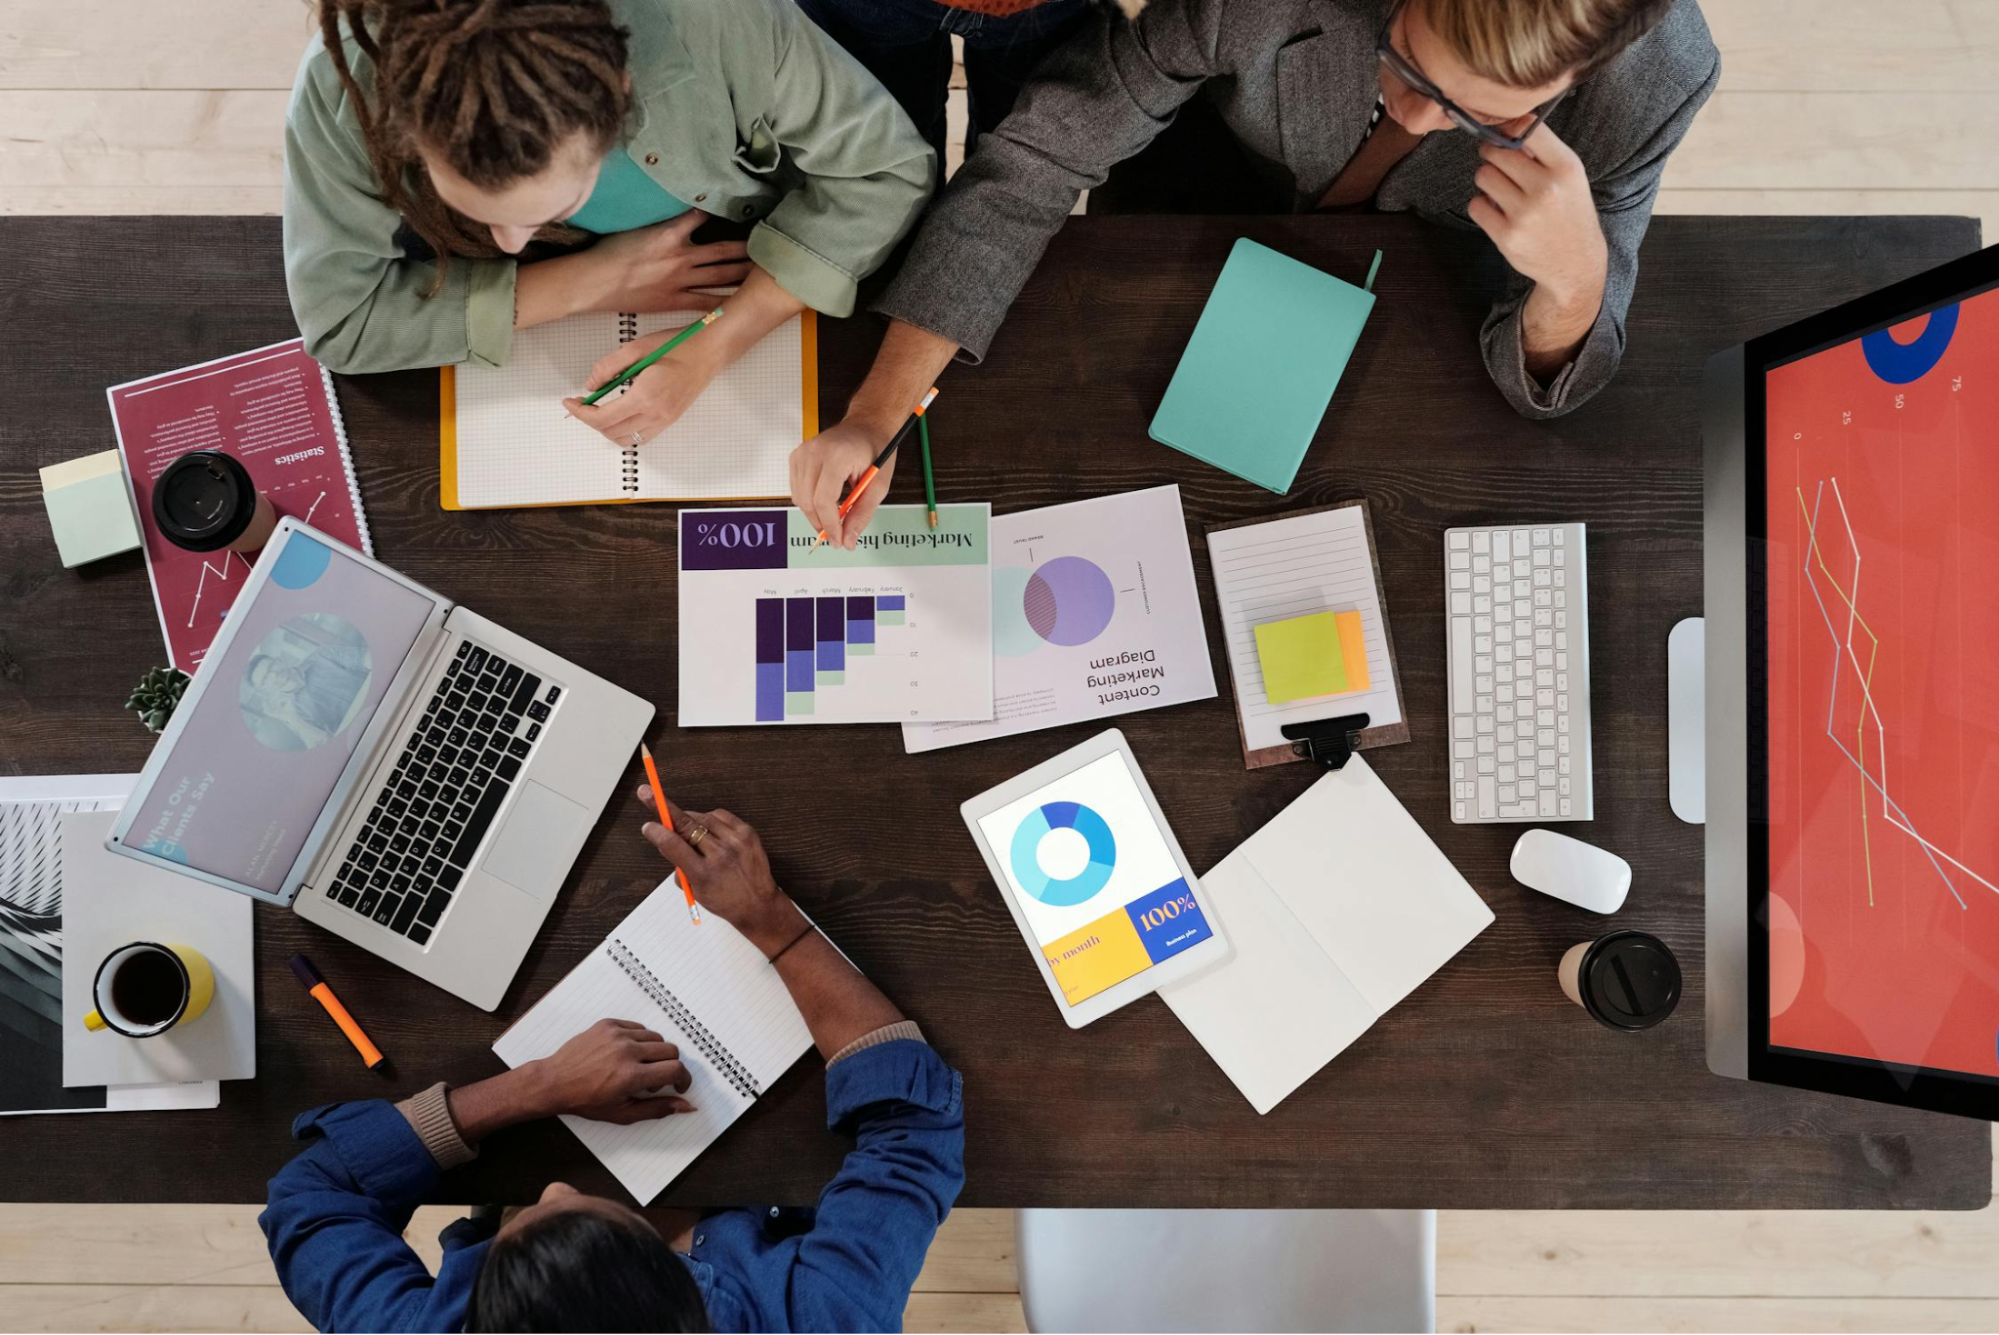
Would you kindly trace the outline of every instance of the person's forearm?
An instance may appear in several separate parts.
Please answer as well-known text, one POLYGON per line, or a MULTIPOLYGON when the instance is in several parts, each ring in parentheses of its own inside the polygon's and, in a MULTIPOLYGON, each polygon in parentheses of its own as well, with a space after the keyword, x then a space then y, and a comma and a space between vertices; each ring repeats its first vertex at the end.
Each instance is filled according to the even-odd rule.
POLYGON ((1573 360, 1595 323, 1602 306, 1605 276, 1598 272, 1595 281, 1567 294, 1542 283, 1536 286, 1522 309, 1522 348, 1526 371, 1538 380, 1545 382, 1573 360))
POLYGON ((805 310, 805 303, 785 289, 762 267, 752 264, 746 279, 736 292, 717 302, 724 315, 699 339, 687 345, 690 350, 698 348, 721 366, 732 364, 777 327, 805 310))
POLYGON ((519 330, 554 321, 583 311, 598 309, 605 286, 601 280, 601 263, 588 250, 516 266, 514 329, 519 330))
POLYGON ((486 1136, 508 1127, 549 1115, 538 1063, 531 1062, 510 1071, 449 1091, 448 1105, 452 1120, 466 1144, 476 1147, 486 1136))
POLYGON ((820 933, 811 929, 805 916, 783 893, 753 921, 738 926, 767 957, 776 956, 775 966, 805 1020, 821 1056, 828 1059, 858 1039, 906 1017, 820 933))
POLYGON ((849 402, 846 419, 863 424, 885 441, 906 420, 958 351, 958 345, 943 337, 899 320, 892 320, 870 372, 849 402))

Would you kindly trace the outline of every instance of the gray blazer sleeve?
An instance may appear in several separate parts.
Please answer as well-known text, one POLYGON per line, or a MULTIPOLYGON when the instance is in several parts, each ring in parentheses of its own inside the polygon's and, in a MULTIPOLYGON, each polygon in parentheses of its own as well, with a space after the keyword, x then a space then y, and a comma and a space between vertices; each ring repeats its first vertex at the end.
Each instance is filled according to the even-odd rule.
POLYGON ((1620 167, 1591 183, 1609 255, 1605 291, 1599 315, 1575 357, 1543 385, 1525 369, 1522 339, 1522 310, 1535 285, 1511 270, 1505 288, 1481 327, 1481 344, 1489 372, 1503 396, 1523 417, 1539 420, 1561 416, 1584 404, 1610 381, 1619 366, 1626 342, 1625 317, 1636 285, 1639 247, 1648 228, 1665 163, 1716 86, 1720 74, 1718 57, 1706 77, 1620 167))
POLYGON ((1083 29, 1044 63, 1000 128, 982 136, 974 153, 933 206, 895 280, 873 307, 877 312, 951 339, 971 362, 982 359, 1003 318, 1083 190, 1101 185, 1112 167, 1142 150, 1170 124, 1176 112, 1216 70, 1220 0, 1155 0, 1135 21, 1102 6, 1083 29))

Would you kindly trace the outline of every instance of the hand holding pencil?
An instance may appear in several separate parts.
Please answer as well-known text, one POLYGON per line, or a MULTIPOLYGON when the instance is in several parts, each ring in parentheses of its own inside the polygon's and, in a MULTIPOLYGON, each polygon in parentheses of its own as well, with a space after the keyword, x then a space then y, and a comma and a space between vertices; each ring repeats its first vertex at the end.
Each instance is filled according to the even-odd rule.
POLYGON ((636 789, 640 800, 655 813, 664 812, 664 821, 646 823, 643 834, 686 881, 685 893, 698 894, 700 906, 736 928, 769 957, 796 939, 808 922, 777 885, 759 836, 751 826, 727 810, 690 812, 666 799, 662 808, 649 783, 636 789))
POLYGON ((591 392, 562 400, 565 411, 621 448, 634 448, 646 444, 668 429, 700 395, 721 367, 704 342, 694 338, 723 315, 719 307, 677 332, 656 334, 621 346, 598 361, 590 373, 591 392), (691 343, 681 357, 668 355, 691 343))
MULTIPOLYGON (((649 800, 668 834, 676 833, 672 806, 664 796, 655 762, 648 747, 642 742, 641 753, 648 784, 646 789, 641 790, 641 800, 649 800)), ((701 924, 701 912, 684 865, 676 861, 676 877, 684 896, 691 920, 696 925, 701 924)))
MULTIPOLYGON (((934 385, 864 472, 856 479, 837 509, 837 521, 843 523, 898 450, 912 429, 920 423, 940 392, 934 385)), ((828 542, 828 529, 834 525, 830 520, 826 527, 819 528, 812 550, 828 542)), ((931 504, 931 526, 936 527, 934 498, 931 504)), ((926 460, 926 480, 929 476, 927 457, 927 432, 925 438, 926 460)))

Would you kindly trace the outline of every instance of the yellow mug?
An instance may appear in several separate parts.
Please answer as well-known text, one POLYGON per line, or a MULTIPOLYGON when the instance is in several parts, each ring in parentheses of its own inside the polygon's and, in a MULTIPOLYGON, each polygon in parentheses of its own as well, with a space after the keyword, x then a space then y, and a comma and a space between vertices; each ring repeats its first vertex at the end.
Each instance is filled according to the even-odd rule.
POLYGON ((200 1018, 213 1000, 216 980, 211 966, 203 955, 188 945, 135 942, 112 951, 99 966, 91 990, 96 1008, 83 1018, 86 1030, 108 1030, 133 1038, 153 1037, 200 1018))

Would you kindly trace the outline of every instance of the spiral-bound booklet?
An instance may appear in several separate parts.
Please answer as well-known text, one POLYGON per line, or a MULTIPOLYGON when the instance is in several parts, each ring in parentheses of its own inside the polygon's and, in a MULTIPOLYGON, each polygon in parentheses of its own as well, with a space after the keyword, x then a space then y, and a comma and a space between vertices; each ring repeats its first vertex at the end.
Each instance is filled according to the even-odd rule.
MULTIPOLYGON (((440 497, 445 510, 666 501, 774 499, 789 497, 789 457, 795 447, 818 432, 816 316, 810 310, 773 331, 712 381, 673 426, 641 444, 616 444, 566 413, 561 400, 583 393, 595 363, 621 346, 656 332, 678 330, 696 316, 587 313, 517 332, 505 366, 444 366, 440 386, 440 497)), ((599 407, 614 407, 629 387, 601 400, 599 407)))
POLYGON ((108 388, 108 399, 171 665, 191 674, 198 668, 251 569, 255 553, 187 551, 165 539, 153 517, 151 502, 155 482, 176 459, 191 451, 219 451, 237 459, 280 516, 291 515, 372 556, 371 539, 333 379, 297 338, 108 388))
POLYGON ((679 887, 669 879, 645 899, 609 937, 494 1043, 494 1051, 512 1068, 552 1053, 573 1036, 604 1018, 636 1021, 674 1043, 693 1080, 685 1096, 698 1111, 625 1126, 567 1116, 561 1119, 642 1205, 648 1203, 687 1168, 774 1082, 813 1046, 809 1029, 779 975, 759 950, 718 916, 707 912, 698 926, 691 922, 679 887))

